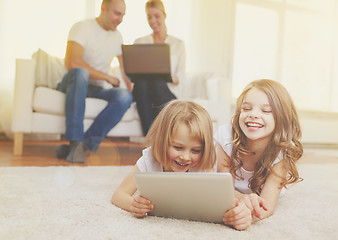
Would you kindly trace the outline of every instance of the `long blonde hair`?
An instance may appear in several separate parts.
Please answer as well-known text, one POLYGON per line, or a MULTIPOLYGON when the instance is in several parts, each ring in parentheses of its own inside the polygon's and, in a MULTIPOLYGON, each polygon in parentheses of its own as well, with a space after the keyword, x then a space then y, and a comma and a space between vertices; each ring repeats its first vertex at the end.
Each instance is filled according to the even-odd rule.
POLYGON ((262 191, 263 186, 268 176, 272 172, 272 164, 279 154, 282 153, 282 160, 287 171, 287 176, 280 176, 282 179, 281 187, 297 182, 301 180, 296 167, 296 163, 303 154, 303 148, 300 141, 301 137, 301 130, 297 112, 291 97, 286 89, 280 84, 272 80, 264 79, 254 81, 247 85, 242 93, 238 98, 236 104, 236 111, 232 121, 232 128, 233 150, 231 154, 230 171, 235 178, 242 179, 236 172, 241 168, 243 164, 241 155, 253 155, 246 147, 246 138, 239 125, 239 119, 241 112, 242 103, 247 93, 254 88, 262 91, 267 95, 272 111, 275 122, 275 127, 271 141, 265 150, 262 159, 256 165, 253 176, 249 181, 249 186, 252 191, 258 194, 262 191))
POLYGON ((173 138, 176 133, 179 126, 185 124, 189 129, 192 137, 197 137, 203 146, 203 153, 200 161, 196 167, 197 170, 204 170, 212 168, 214 166, 216 157, 215 150, 213 143, 213 125, 210 116, 205 109, 196 103, 191 101, 177 100, 173 100, 166 104, 154 121, 146 137, 146 142, 151 148, 152 155, 156 161, 160 162, 164 167, 168 166, 167 152, 170 145, 172 144, 173 138))
POLYGON ((156 8, 160 10, 164 15, 165 17, 166 15, 166 13, 164 5, 162 1, 160 0, 149 0, 148 2, 147 0, 145 7, 146 11, 148 10, 146 9, 152 8, 156 8))

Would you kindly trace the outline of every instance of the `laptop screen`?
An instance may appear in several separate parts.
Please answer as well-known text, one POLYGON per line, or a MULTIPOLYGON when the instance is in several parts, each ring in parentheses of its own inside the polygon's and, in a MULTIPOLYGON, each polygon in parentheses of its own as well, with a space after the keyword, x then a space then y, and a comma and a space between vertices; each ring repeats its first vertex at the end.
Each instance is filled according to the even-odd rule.
POLYGON ((124 68, 125 72, 129 77, 145 76, 171 76, 170 63, 170 46, 167 44, 135 44, 133 45, 122 45, 122 51, 124 68))

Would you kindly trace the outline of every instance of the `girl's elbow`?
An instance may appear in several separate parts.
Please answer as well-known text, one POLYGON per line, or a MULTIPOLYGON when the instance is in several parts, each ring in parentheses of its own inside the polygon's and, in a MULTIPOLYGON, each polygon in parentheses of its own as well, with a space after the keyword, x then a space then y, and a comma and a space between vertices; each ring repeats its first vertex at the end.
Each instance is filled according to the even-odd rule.
POLYGON ((115 203, 114 194, 111 199, 111 203, 115 205, 115 203))
POLYGON ((265 218, 267 218, 273 215, 275 211, 275 209, 269 209, 266 213, 264 217, 265 218))
POLYGON ((114 192, 111 199, 111 203, 116 206, 117 206, 117 199, 116 192, 114 192))
POLYGON ((275 206, 277 205, 273 204, 270 204, 272 203, 267 202, 266 206, 267 208, 266 212, 265 210, 263 214, 264 218, 267 218, 273 215, 275 211, 275 206))
POLYGON ((270 217, 274 214, 274 209, 270 210, 269 210, 264 213, 262 218, 253 217, 255 218, 253 219, 255 223, 256 222, 270 217))

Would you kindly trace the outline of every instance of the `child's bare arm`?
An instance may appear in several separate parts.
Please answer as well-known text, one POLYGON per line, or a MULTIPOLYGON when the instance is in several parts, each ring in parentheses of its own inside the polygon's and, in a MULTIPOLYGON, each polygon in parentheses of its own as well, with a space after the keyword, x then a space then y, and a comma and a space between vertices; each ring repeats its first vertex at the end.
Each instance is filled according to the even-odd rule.
POLYGON ((276 174, 270 173, 265 183, 260 196, 254 193, 250 194, 243 194, 236 191, 235 196, 246 204, 246 205, 252 212, 254 222, 261 220, 270 216, 274 213, 275 207, 281 190, 280 186, 282 179, 278 176, 286 176, 286 171, 284 168, 282 163, 277 163, 279 164, 274 165, 273 170, 276 174))
POLYGON ((130 172, 125 178, 120 185, 115 191, 112 197, 111 202, 118 207, 130 212, 136 217, 142 217, 146 215, 146 213, 152 211, 153 207, 153 206, 149 200, 139 195, 132 196, 136 192, 137 188, 133 179, 132 174, 134 172, 139 172, 139 168, 135 165, 133 169, 130 172))
POLYGON ((154 206, 152 205, 151 201, 146 198, 145 198, 140 195, 135 195, 133 198, 133 200, 131 206, 131 211, 133 215, 133 216, 138 218, 146 216, 147 213, 153 210, 154 206))
POLYGON ((264 211, 266 211, 268 210, 268 206, 265 200, 256 194, 253 193, 249 194, 243 194, 237 191, 235 191, 235 196, 242 202, 251 210, 253 217, 257 218, 258 219, 263 219, 264 217, 264 211))
POLYGON ((230 171, 229 165, 230 159, 230 157, 226 154, 221 146, 217 142, 216 149, 217 154, 216 156, 217 168, 217 172, 225 172, 229 173, 230 171))
POLYGON ((235 207, 231 208, 230 210, 226 211, 223 217, 223 220, 224 224, 232 226, 236 229, 239 230, 245 230, 251 225, 252 221, 252 219, 251 210, 247 208, 245 204, 237 199, 236 199, 235 203, 235 207))
MULTIPOLYGON (((244 230, 248 228, 251 224, 252 222, 251 210, 243 203, 245 202, 240 202, 238 197, 237 194, 241 194, 239 192, 235 191, 235 205, 236 206, 224 213, 223 220, 224 224, 232 226, 236 229, 239 230, 244 230)), ((226 154, 221 146, 217 143, 216 147, 217 155, 217 172, 225 172, 229 173, 230 171, 229 167, 230 157, 226 154)))
MULTIPOLYGON (((275 164, 272 169, 274 173, 270 173, 265 183, 261 193, 260 196, 265 202, 268 207, 267 211, 263 211, 263 218, 266 218, 272 215, 274 212, 277 201, 280 194, 281 190, 280 186, 282 181, 281 176, 284 177, 287 175, 287 171, 284 167, 284 163, 282 162, 278 162, 280 163, 275 164)), ((258 221, 260 219, 254 218, 254 221, 258 221)))
MULTIPOLYGON (((259 218, 263 219, 264 217, 263 210, 267 211, 267 205, 264 199, 263 199, 259 196, 255 194, 243 194, 237 191, 235 191, 235 197, 241 201, 244 202, 247 207, 251 210, 253 215, 257 218, 259 218)), ((231 158, 227 155, 219 144, 216 145, 217 155, 217 171, 220 172, 230 172, 229 163, 231 158)))

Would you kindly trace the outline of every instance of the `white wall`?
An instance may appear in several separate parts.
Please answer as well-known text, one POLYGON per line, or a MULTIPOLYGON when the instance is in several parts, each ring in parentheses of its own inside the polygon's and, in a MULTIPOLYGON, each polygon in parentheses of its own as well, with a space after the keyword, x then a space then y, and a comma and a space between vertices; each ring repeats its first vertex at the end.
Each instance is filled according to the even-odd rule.
MULTIPOLYGON (((102 0, 86 0, 87 9, 81 0, 48 0, 15 1, 7 0, 0 0, 0 52, 0 116, 9 114, 10 108, 7 104, 11 101, 11 92, 7 90, 13 88, 15 67, 14 62, 17 57, 29 58, 34 51, 39 47, 59 57, 64 56, 67 33, 71 25, 76 21, 88 16, 96 16, 99 11, 99 4, 102 0), (55 23, 44 25, 44 19, 55 19, 55 23), (63 12, 65 16, 72 16, 66 19, 55 12, 63 12), (95 11, 91 10, 95 4, 95 11), (35 9, 39 9, 36 13, 35 9)), ((215 0, 210 1, 202 0, 164 0, 168 14, 167 23, 169 32, 183 39, 186 43, 187 57, 187 71, 192 72, 214 72, 223 76, 225 80, 218 94, 223 95, 224 114, 233 102, 232 93, 232 84, 238 84, 237 82, 233 83, 234 51, 236 47, 234 43, 236 34, 234 29, 236 16, 236 2, 250 3, 255 2, 263 3, 263 1, 215 0)), ((312 113, 300 114, 304 132, 303 139, 309 142, 318 141, 338 142, 334 132, 338 133, 337 127, 338 119, 330 115, 319 116, 312 113)), ((144 9, 145 0, 126 0, 127 12, 124 21, 119 28, 124 35, 126 43, 132 43, 136 37, 150 32, 146 19, 144 9), (142 29, 138 27, 130 32, 130 26, 136 26, 135 23, 146 27, 142 29)), ((338 61, 336 61, 334 72, 338 72, 338 61)), ((331 87, 337 88, 338 80, 331 87)), ((281 1, 270 1, 275 5, 281 1)), ((224 116, 224 123, 230 120, 224 116)), ((337 39, 338 28, 336 29, 335 39, 337 39)), ((306 72, 306 68, 296 67, 306 72)), ((338 94, 332 97, 338 100, 338 94)), ((295 41, 295 48, 300 42, 295 41)), ((290 94, 297 94, 298 89, 290 94)), ((335 50, 338 57, 338 46, 335 50)), ((0 133, 2 128, 0 120, 0 133)))
POLYGON ((4 131, 6 135, 10 135, 10 131, 15 75, 15 58, 31 58, 32 54, 40 48, 55 56, 63 57, 65 53, 67 35, 70 28, 73 23, 85 17, 85 6, 82 0, 28 0, 18 0, 14 1, 10 0, 0 0, 0 94, 0 132, 4 131))
POLYGON ((214 0, 212 2, 203 0, 194 0, 192 6, 192 17, 191 34, 188 47, 191 54, 190 62, 188 64, 190 71, 197 72, 212 72, 222 76, 225 80, 219 89, 219 96, 222 96, 222 104, 225 108, 220 110, 220 115, 221 119, 224 119, 224 123, 229 122, 229 117, 226 113, 230 112, 230 108, 232 100, 232 86, 233 50, 233 39, 234 5, 234 1, 214 0))
MULTIPOLYGON (((329 55, 333 39, 337 39, 338 24, 333 34, 329 30, 332 26, 332 15, 310 10, 292 6, 290 12, 294 13, 294 19, 283 15, 283 10, 280 6, 281 2, 255 0, 251 1, 230 0, 226 1, 217 0, 211 1, 195 0, 193 6, 193 28, 191 44, 192 51, 196 54, 191 63, 191 68, 220 73, 226 75, 226 82, 220 91, 228 101, 233 104, 234 100, 226 97, 228 96, 237 97, 227 86, 240 93, 245 84, 257 78, 268 78, 279 80, 286 86, 293 97, 296 105, 309 109, 313 108, 324 111, 337 109, 337 102, 338 94, 331 96, 333 105, 327 104, 330 93, 324 95, 321 91, 325 88, 337 89, 338 80, 332 82, 331 77, 335 77, 337 67, 336 54, 329 55), (264 7, 259 9, 260 13, 250 12, 250 19, 247 15, 239 16, 246 6, 252 12, 257 7, 253 2, 260 4, 264 7), (236 2, 243 2, 247 5, 242 5, 240 11, 236 2), (282 16, 290 18, 276 18, 276 12, 282 16), (291 29, 295 32, 291 35, 286 31, 291 29), (299 21, 290 24, 290 19, 299 21), (307 15, 311 15, 312 26, 307 15), (330 64, 334 64, 333 70, 330 70, 330 64), (241 23, 235 21, 242 17, 241 23), (317 36, 307 38, 309 34, 317 36), (261 16, 264 11, 265 19, 261 16), (282 21, 289 19, 287 23, 282 21), (241 35, 241 39, 235 37, 241 35), (239 55, 241 59, 236 60, 239 55), (330 80, 332 84, 327 84, 330 80), (320 106, 317 101, 321 101, 320 106), (274 30, 275 25, 278 29, 274 30)), ((304 143, 338 144, 338 114, 332 113, 322 113, 307 111, 299 111, 304 143)), ((305 1, 304 6, 310 5, 316 1, 305 1)), ((325 2, 327 6, 338 1, 325 2)), ((332 11, 328 7, 326 11, 332 11)), ((338 4, 334 4, 337 9, 338 4)), ((338 47, 334 49, 338 52, 338 47)))
POLYGON ((302 141, 303 143, 320 144, 333 144, 338 145, 338 113, 324 113, 312 112, 300 111, 299 116, 302 129, 302 135, 303 133, 302 141))
MULTIPOLYGON (((4 13, 5 5, 5 1, 0 0, 0 36, 5 36, 4 35, 4 17, 5 11, 4 13)), ((1 54, 0 55, 0 66, 4 66, 5 64, 5 59, 3 54, 1 54)), ((2 113, 4 106, 5 102, 0 99, 0 116, 4 113, 2 113)), ((0 40, 0 53, 2 53, 4 50, 3 38, 1 37, 0 40)), ((4 94, 4 92, 1 85, 2 85, 2 82, 0 80, 0 94, 4 94)), ((0 133, 4 132, 1 121, 0 122, 0 133)), ((0 71, 1 70, 4 68, 0 67, 0 71)))

